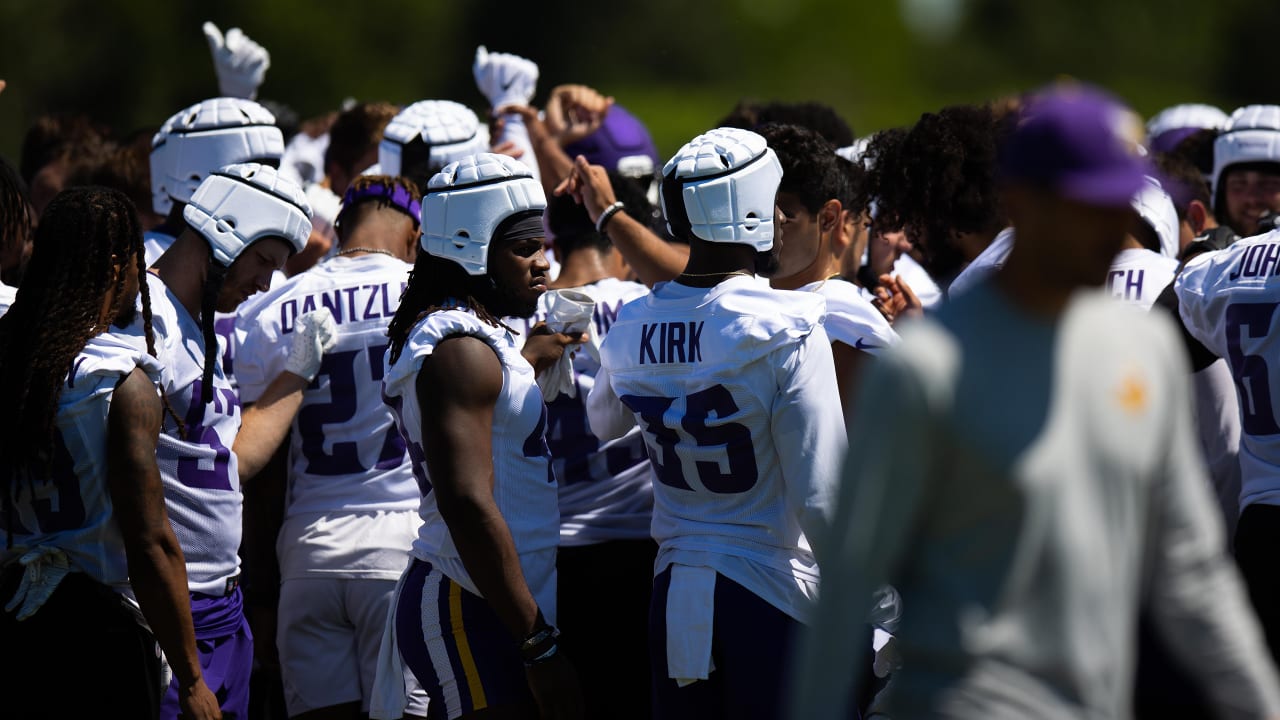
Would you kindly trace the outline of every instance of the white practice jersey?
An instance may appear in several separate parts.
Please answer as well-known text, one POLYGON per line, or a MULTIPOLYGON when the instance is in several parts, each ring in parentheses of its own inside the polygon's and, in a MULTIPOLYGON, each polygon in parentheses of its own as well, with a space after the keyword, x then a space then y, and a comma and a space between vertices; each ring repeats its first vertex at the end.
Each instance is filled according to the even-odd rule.
POLYGON ((922 306, 927 309, 935 307, 942 299, 942 291, 934 280, 929 274, 911 255, 903 253, 895 262, 891 273, 906 282, 921 302, 922 306))
MULTIPOLYGON (((242 520, 242 497, 236 456, 232 451, 241 420, 239 398, 217 362, 214 367, 212 401, 202 403, 203 373, 205 354, 203 336, 200 325, 157 276, 147 272, 156 351, 162 365, 161 386, 173 410, 185 423, 185 438, 167 414, 158 442, 157 454, 169 517, 185 556, 190 591, 219 596, 225 593, 228 579, 238 575, 242 520)), ((141 316, 128 329, 132 342, 146 348, 141 316)))
POLYGON ((398 360, 387 367, 383 383, 385 400, 393 409, 423 496, 420 509, 422 524, 412 549, 413 555, 437 566, 454 581, 479 594, 460 560, 447 526, 436 505, 422 445, 422 412, 414 386, 423 361, 443 339, 457 335, 471 335, 491 345, 502 365, 503 382, 493 415, 492 443, 495 502, 510 531, 528 583, 545 612, 547 608, 538 590, 554 577, 554 549, 559 541, 557 488, 545 439, 546 409, 531 366, 520 353, 520 346, 510 332, 483 323, 470 311, 457 309, 433 312, 414 326, 398 360), (551 551, 551 566, 541 566, 540 551, 551 551))
POLYGON ((1203 254, 1189 262, 1175 281, 1181 319, 1191 335, 1228 362, 1238 393, 1242 433, 1240 454, 1241 480, 1240 508, 1256 503, 1280 506, 1280 426, 1275 409, 1280 401, 1280 335, 1276 323, 1280 297, 1280 230, 1240 241, 1223 250, 1203 254))
POLYGON ((821 324, 826 302, 819 294, 762 289, 752 277, 733 277, 711 288, 694 288, 674 282, 658 284, 651 295, 625 305, 601 349, 603 366, 589 402, 594 426, 609 427, 610 422, 596 422, 597 394, 615 395, 642 427, 656 475, 653 535, 660 545, 656 571, 673 563, 713 568, 798 620, 806 620, 819 576, 804 533, 824 529, 845 449, 846 437, 836 384, 830 341, 821 324))
POLYGON ((397 307, 412 266, 398 259, 374 253, 357 257, 336 257, 286 281, 252 306, 253 315, 242 314, 237 323, 237 374, 242 402, 256 402, 274 378, 284 371, 297 318, 319 308, 329 308, 338 329, 336 345, 325 353, 317 377, 307 388, 290 436, 289 483, 286 517, 298 514, 418 509, 420 494, 391 412, 382 399, 384 357, 388 344, 386 329, 397 307))
POLYGON ((92 337, 74 361, 58 400, 53 458, 47 476, 32 478, 19 477, 16 490, 14 526, 5 528, 6 518, 0 512, 0 557, 6 562, 36 547, 56 547, 69 557, 72 568, 121 592, 131 594, 124 542, 115 515, 108 482, 108 415, 113 391, 122 380, 140 366, 154 382, 160 374, 159 363, 126 339, 107 333, 92 337), (10 539, 14 547, 5 551, 10 539))
MULTIPOLYGON (((649 538, 653 504, 653 472, 646 453, 640 427, 635 427, 620 438, 602 441, 592 433, 588 424, 585 404, 600 366, 588 351, 579 351, 572 361, 577 397, 570 397, 564 392, 548 404, 547 439, 559 488, 559 505, 561 517, 561 546, 582 545, 617 540, 649 538)), ((608 278, 574 289, 593 298, 596 304, 593 316, 595 339, 605 339, 624 303, 649 294, 645 285, 608 278)), ((521 331, 524 338, 533 325, 546 319, 548 309, 545 294, 535 316, 527 319, 506 318, 504 322, 521 331)))
POLYGON ((803 285, 797 290, 817 293, 826 299, 826 316, 823 323, 826 332, 832 342, 838 342, 874 355, 898 341, 898 336, 886 319, 862 294, 858 286, 838 277, 803 285))
POLYGON ((16 298, 17 288, 5 284, 0 281, 0 317, 5 314, 16 298))
POLYGON ((143 237, 144 241, 145 259, 146 265, 150 267, 170 248, 175 241, 177 237, 161 232, 152 230, 145 232, 143 237))
POLYGON ((990 244, 954 278, 947 290, 947 298, 953 298, 968 291, 988 278, 1003 267, 1012 249, 1014 241, 1014 232, 1012 228, 1006 228, 996 235, 990 244))
POLYGON ((1106 282, 1106 289, 1113 297, 1149 311, 1160 294, 1173 280, 1179 263, 1174 259, 1143 248, 1131 248, 1120 251, 1113 260, 1106 282))

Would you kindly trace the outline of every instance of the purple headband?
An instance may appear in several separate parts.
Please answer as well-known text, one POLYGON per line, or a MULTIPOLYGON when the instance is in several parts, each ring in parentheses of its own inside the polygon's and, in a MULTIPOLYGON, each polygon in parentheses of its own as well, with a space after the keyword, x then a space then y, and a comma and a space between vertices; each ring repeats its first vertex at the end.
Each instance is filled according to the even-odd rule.
POLYGON ((348 188, 343 198, 342 208, 335 222, 340 221, 343 214, 350 208, 365 200, 374 199, 379 199, 387 201, 395 208, 408 215, 413 219, 415 228, 420 225, 421 205, 420 201, 412 198, 411 194, 406 188, 399 186, 391 186, 378 183, 373 183, 357 190, 354 186, 348 188))

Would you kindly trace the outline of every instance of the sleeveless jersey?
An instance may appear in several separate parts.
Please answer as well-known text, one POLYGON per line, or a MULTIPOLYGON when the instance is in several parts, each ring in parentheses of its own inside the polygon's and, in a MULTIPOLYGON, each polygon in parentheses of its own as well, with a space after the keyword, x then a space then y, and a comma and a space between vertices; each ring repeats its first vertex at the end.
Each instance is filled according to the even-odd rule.
POLYGON ((874 355, 896 342, 899 337, 885 318, 861 293, 860 288, 852 283, 836 277, 802 286, 799 291, 814 292, 826 298, 826 315, 823 322, 826 333, 832 342, 839 342, 874 355))
POLYGON ((17 288, 5 284, 0 281, 0 317, 5 314, 16 298, 17 288))
MULTIPOLYGON (((175 413, 185 421, 186 433, 184 438, 168 414, 158 441, 157 455, 169 517, 185 556, 190 591, 219 596, 225 593, 228 579, 238 574, 242 519, 242 498, 236 458, 232 450, 241 420, 239 398, 223 372, 220 363, 215 364, 212 401, 202 404, 202 381, 205 353, 200 325, 157 276, 147 273, 152 311, 156 350, 163 367, 160 384, 175 413)), ((141 316, 128 330, 136 343, 145 344, 141 316)))
POLYGON ((0 549, 12 538, 13 550, 0 550, 6 562, 37 546, 57 547, 67 554, 74 569, 125 594, 131 594, 125 545, 115 516, 108 483, 108 415, 114 388, 137 367, 144 369, 153 382, 160 376, 159 363, 131 343, 108 332, 92 337, 74 360, 59 399, 56 420, 54 457, 47 476, 35 478, 31 487, 24 476, 16 480, 14 526, 6 528, 4 513, 0 513, 0 549))
POLYGON ((1120 251, 1113 261, 1106 282, 1107 291, 1114 297, 1148 311, 1162 291, 1172 282, 1178 266, 1178 261, 1146 249, 1131 248, 1120 251))
POLYGON ((659 284, 649 296, 625 305, 600 351, 607 381, 598 377, 595 392, 611 392, 632 412, 643 430, 656 476, 653 535, 660 545, 657 571, 672 563, 712 567, 798 620, 805 620, 818 577, 804 532, 822 529, 833 498, 846 440, 829 339, 821 325, 826 301, 818 294, 762 289, 752 277, 733 277, 711 288, 695 288, 672 282, 659 284))
MULTIPOLYGON (((604 441, 593 435, 587 421, 585 401, 594 385, 600 362, 583 349, 572 360, 577 397, 562 394, 547 404, 548 420, 546 433, 556 477, 559 484, 560 542, 563 546, 585 545, 615 540, 644 539, 649 538, 653 504, 653 475, 639 427, 635 427, 622 437, 604 441)), ((595 338, 605 338, 625 303, 648 294, 648 289, 641 284, 608 278, 574 289, 593 298, 596 303, 593 318, 595 338)), ((548 309, 545 294, 534 317, 527 319, 508 318, 503 321, 521 331, 524 338, 533 325, 546 319, 548 309)))
POLYGON ((1215 354, 1227 360, 1239 399, 1242 435, 1239 459, 1241 468, 1241 509, 1253 503, 1280 505, 1280 427, 1275 409, 1280 403, 1280 333, 1276 325, 1280 296, 1280 230, 1242 240, 1223 250, 1206 253, 1189 261, 1175 282, 1181 318, 1188 332, 1215 354))
MULTIPOLYGON (((423 522, 411 554, 438 567, 453 580, 479 595, 464 566, 434 497, 422 444, 422 412, 414 386, 424 359, 433 352, 438 343, 453 335, 472 335, 491 346, 501 362, 503 381, 493 414, 492 442, 495 502, 510 531, 530 589, 545 587, 554 574, 554 549, 558 542, 557 488, 544 435, 546 411, 533 369, 520 353, 518 344, 507 330, 488 326, 467 310, 437 311, 420 320, 411 332, 398 360, 386 368, 383 384, 385 399, 393 410, 423 496, 419 512, 423 522), (550 566, 536 558, 540 551, 551 551, 552 558, 550 566)), ((538 603, 546 610, 542 597, 538 603)))
POLYGON ((388 344, 386 329, 394 314, 412 266, 393 257, 371 254, 358 257, 334 257, 272 289, 237 320, 237 378, 243 403, 256 402, 273 379, 284 370, 298 317, 319 308, 329 308, 338 330, 336 346, 325 353, 316 379, 307 388, 290 436, 289 483, 286 516, 311 513, 417 510, 421 497, 391 412, 382 399, 383 360, 388 344))
POLYGON ((148 267, 152 266, 172 245, 176 240, 175 236, 153 230, 144 233, 144 240, 145 262, 148 267))

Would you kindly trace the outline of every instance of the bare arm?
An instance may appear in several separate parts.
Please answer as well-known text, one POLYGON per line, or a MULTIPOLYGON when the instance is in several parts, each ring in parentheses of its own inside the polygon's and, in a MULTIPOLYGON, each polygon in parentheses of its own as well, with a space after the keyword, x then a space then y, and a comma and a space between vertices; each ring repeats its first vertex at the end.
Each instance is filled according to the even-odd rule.
POLYGON ((481 595, 487 600, 517 643, 541 624, 538 608, 524 578, 512 536, 493 496, 494 476, 491 439, 494 408, 503 383, 500 361, 491 348, 479 339, 467 336, 447 337, 423 363, 416 382, 416 391, 422 410, 423 445, 437 503, 462 560, 481 595))
MULTIPOLYGON (((670 243, 653 233, 650 229, 623 211, 615 214, 605 227, 606 234, 643 283, 649 286, 674 278, 682 272, 688 261, 688 246, 670 243)), ((617 200, 606 172, 602 166, 590 165, 582 155, 575 159, 572 171, 554 190, 555 194, 569 194, 586 209, 592 222, 597 222, 601 214, 617 200)))
POLYGON ((514 115, 521 118, 528 133, 530 143, 540 171, 540 181, 546 194, 551 195, 557 184, 571 172, 574 162, 564 151, 560 143, 551 134, 535 108, 525 105, 512 105, 499 108, 496 112, 503 115, 514 115))
POLYGON ((291 372, 285 371, 276 377, 263 393, 259 400, 243 409, 241 427, 232 446, 237 458, 240 477, 243 482, 257 475, 267 463, 288 434, 303 399, 303 392, 308 384, 307 380, 291 372))
POLYGON ((232 449, 237 455, 240 476, 243 481, 256 475, 271 458, 287 434, 303 400, 303 392, 320 371, 324 354, 337 343, 336 323, 327 307, 307 313, 298 318, 283 369, 263 391, 254 404, 245 407, 242 415, 241 428, 232 449))
MULTIPOLYGON (((422 439, 437 504, 461 559, 475 585, 517 644, 546 624, 525 579, 509 527, 499 511, 493 495, 494 475, 492 452, 493 415, 503 380, 500 362, 491 348, 475 337, 459 336, 444 339, 424 361, 416 381, 416 393, 423 412, 422 439)), ((581 696, 572 668, 563 654, 553 654, 549 660, 526 667, 526 679, 544 718, 576 719, 582 716, 581 696)))
POLYGON ((853 409, 855 405, 856 392, 860 379, 862 370, 868 357, 867 353, 842 342, 832 342, 832 351, 836 375, 836 379, 843 412, 845 419, 851 418, 853 409))
POLYGON ((108 417, 108 483, 113 506, 125 543, 130 578, 137 600, 179 683, 179 701, 186 716, 196 718, 221 718, 218 702, 204 681, 196 648, 184 556, 168 519, 156 456, 157 441, 164 411, 155 387, 143 371, 136 369, 116 387, 108 417))

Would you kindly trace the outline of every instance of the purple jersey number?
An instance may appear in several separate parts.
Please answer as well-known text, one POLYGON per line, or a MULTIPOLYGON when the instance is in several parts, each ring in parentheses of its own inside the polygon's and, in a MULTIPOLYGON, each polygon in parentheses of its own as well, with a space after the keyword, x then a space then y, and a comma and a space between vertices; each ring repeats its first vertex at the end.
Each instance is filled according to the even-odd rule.
POLYGON ((201 467, 202 463, 209 463, 207 458, 184 456, 177 459, 177 480, 188 487, 231 491, 235 489, 231 480, 229 466, 231 450, 223 445, 215 427, 219 416, 234 417, 239 408, 238 394, 230 388, 215 388, 211 402, 207 405, 202 402, 203 381, 197 378, 192 385, 192 395, 185 419, 188 442, 210 448, 215 454, 209 469, 201 467), (208 420, 211 412, 213 419, 208 420))
MULTIPOLYGON (((728 472, 722 472, 717 461, 696 461, 699 482, 709 491, 724 494, 740 493, 750 490, 758 481, 758 469, 749 429, 740 423, 720 422, 709 426, 708 421, 714 412, 717 419, 737 413, 739 409, 730 392, 722 385, 716 385, 686 396, 686 415, 680 421, 680 425, 699 447, 725 447, 728 463, 728 472)), ((678 489, 692 490, 684 476, 682 465, 676 449, 680 439, 676 430, 666 425, 664 416, 674 403, 674 398, 626 395, 619 399, 643 420, 645 432, 651 435, 660 449, 660 457, 650 456, 657 478, 664 484, 678 489)))
POLYGON ((392 397, 382 394, 384 403, 390 408, 394 417, 392 432, 396 433, 407 452, 411 461, 413 471, 421 492, 424 497, 430 493, 433 489, 427 473, 425 452, 420 442, 416 439, 407 437, 404 432, 403 409, 403 400, 400 396, 392 397))
POLYGON ((579 386, 575 398, 563 393, 547 405, 548 416, 546 434, 548 447, 556 467, 556 474, 562 485, 568 486, 580 483, 601 481, 617 475, 646 460, 643 442, 638 436, 625 441, 616 442, 605 449, 606 477, 596 477, 591 473, 593 456, 600 450, 600 441, 588 428, 584 403, 585 392, 579 386))
MULTIPOLYGON (((359 457, 359 445, 355 441, 333 442, 331 452, 326 452, 324 426, 350 423, 357 415, 359 386, 356 376, 356 359, 362 351, 353 350, 325 354, 319 372, 307 390, 319 389, 323 377, 328 379, 329 401, 308 403, 298 413, 297 426, 302 442, 302 453, 307 461, 306 472, 314 475, 331 476, 362 474, 368 471, 359 457)), ((393 423, 385 434, 375 469, 388 470, 399 466, 404 459, 406 447, 393 423)), ((381 360, 387 345, 368 347, 370 381, 380 388, 383 371, 381 360)))
POLYGON ((1248 435, 1265 436, 1280 434, 1272 405, 1269 370, 1263 356, 1245 354, 1241 344, 1244 338, 1264 338, 1268 335, 1278 303, 1234 303, 1226 308, 1225 317, 1227 333, 1228 358, 1241 403, 1243 429, 1248 435))

